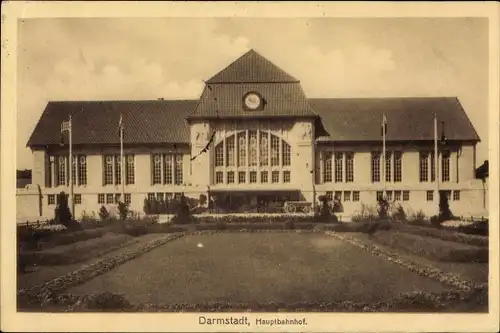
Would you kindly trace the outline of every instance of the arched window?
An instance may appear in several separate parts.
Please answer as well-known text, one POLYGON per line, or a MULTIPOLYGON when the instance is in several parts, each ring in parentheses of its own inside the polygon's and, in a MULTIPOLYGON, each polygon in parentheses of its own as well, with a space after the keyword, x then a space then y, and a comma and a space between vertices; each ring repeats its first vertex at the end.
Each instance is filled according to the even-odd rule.
POLYGON ((238 183, 277 183, 281 182, 288 183, 291 181, 291 147, 286 141, 269 131, 251 131, 245 130, 225 138, 216 145, 214 152, 214 164, 215 168, 214 172, 214 181, 216 184, 227 183, 235 183, 235 174, 238 174, 238 183))

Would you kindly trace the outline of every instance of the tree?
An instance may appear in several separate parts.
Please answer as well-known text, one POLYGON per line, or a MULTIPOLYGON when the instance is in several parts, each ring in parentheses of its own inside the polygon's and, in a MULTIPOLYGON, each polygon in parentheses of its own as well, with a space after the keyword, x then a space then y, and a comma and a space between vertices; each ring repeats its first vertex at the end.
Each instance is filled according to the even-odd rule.
POLYGON ((450 219, 454 216, 453 215, 449 207, 449 201, 448 194, 444 191, 440 191, 439 194, 440 194, 439 201, 439 221, 442 222, 450 219))
POLYGON ((151 205, 150 200, 147 199, 149 198, 145 198, 144 201, 143 210, 146 215, 152 214, 151 213, 151 205))
POLYGON ((101 220, 105 220, 109 219, 110 215, 108 211, 104 205, 102 205, 99 211, 99 216, 101 220))
POLYGON ((120 219, 121 220, 126 220, 128 215, 128 205, 120 201, 118 204, 118 208, 120 219))

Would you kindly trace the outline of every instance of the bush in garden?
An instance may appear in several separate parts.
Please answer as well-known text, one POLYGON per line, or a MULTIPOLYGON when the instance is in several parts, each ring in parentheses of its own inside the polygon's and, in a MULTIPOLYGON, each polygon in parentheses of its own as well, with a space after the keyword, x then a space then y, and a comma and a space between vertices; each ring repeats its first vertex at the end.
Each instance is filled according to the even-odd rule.
POLYGON ((127 310, 133 307, 128 300, 127 300, 121 295, 114 294, 109 292, 104 293, 100 294, 88 298, 85 303, 84 301, 86 309, 97 310, 106 310, 110 311, 123 310, 127 310))
POLYGON ((144 200, 143 209, 144 213, 147 215, 151 214, 151 205, 149 200, 147 199, 149 198, 145 198, 144 200))
POLYGON ((57 201, 57 205, 55 209, 55 219, 58 224, 66 225, 67 224, 72 220, 72 216, 68 205, 68 197, 66 193, 65 192, 61 192, 56 196, 58 196, 57 201))
POLYGON ((161 198, 158 203, 158 213, 161 214, 166 214, 167 212, 167 205, 164 199, 162 198, 161 198))
POLYGON ((118 208, 120 220, 126 220, 128 215, 128 205, 123 202, 120 201, 118 204, 118 208))
POLYGON ((104 205, 102 205, 99 211, 99 216, 101 220, 106 220, 110 218, 110 215, 108 211, 104 205))
POLYGON ((406 213, 401 205, 398 205, 395 211, 392 212, 392 216, 391 216, 393 220, 401 222, 405 222, 407 220, 406 213))
POLYGON ((448 196, 445 192, 440 192, 439 203, 439 220, 442 222, 449 220, 453 217, 453 215, 449 207, 449 201, 448 196))
POLYGON ((181 196, 180 202, 177 208, 176 214, 172 219, 173 223, 180 224, 188 224, 192 222, 192 219, 189 206, 183 192, 181 196))
POLYGON ((378 215, 379 219, 387 219, 388 215, 389 203, 386 198, 379 198, 378 203, 378 215))

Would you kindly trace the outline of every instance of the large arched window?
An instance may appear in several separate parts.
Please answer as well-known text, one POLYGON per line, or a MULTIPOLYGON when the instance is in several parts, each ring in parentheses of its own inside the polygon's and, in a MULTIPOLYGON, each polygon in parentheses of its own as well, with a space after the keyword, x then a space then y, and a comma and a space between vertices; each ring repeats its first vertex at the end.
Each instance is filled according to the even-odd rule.
POLYGON ((253 130, 245 130, 227 137, 221 141, 215 146, 214 155, 214 184, 265 183, 291 183, 291 147, 286 141, 268 131, 253 130))

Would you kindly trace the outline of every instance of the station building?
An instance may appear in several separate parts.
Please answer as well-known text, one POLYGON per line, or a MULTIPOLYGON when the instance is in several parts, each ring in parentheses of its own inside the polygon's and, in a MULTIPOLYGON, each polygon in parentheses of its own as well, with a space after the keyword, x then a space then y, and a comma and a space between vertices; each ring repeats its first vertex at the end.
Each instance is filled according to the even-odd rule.
POLYGON ((435 214, 437 209, 436 189, 446 192, 450 199, 450 208, 455 215, 471 215, 484 213, 487 209, 487 195, 481 181, 475 179, 476 146, 480 139, 458 99, 454 97, 424 98, 307 98, 299 81, 251 49, 207 81, 199 100, 53 101, 48 103, 27 144, 33 155, 32 184, 17 192, 17 218, 53 218, 57 192, 69 192, 68 142, 61 146, 61 123, 72 117, 73 182, 76 215, 97 213, 102 204, 112 210, 120 198, 121 186, 124 181, 124 199, 134 211, 143 211, 144 198, 172 199, 182 194, 196 199, 202 194, 207 195, 227 211, 238 211, 242 206, 251 211, 255 206, 292 201, 313 202, 321 194, 339 198, 346 216, 361 210, 363 205, 374 206, 385 189, 388 200, 399 203, 411 213, 421 210, 429 216, 435 214), (439 156, 434 156, 434 115, 438 118, 438 132, 447 138, 439 143, 439 156), (381 125, 385 115, 387 124, 385 164, 382 156, 382 140, 381 125), (124 164, 120 160, 120 137, 117 130, 121 116, 123 123, 124 164), (435 169, 435 157, 439 167, 435 169))

